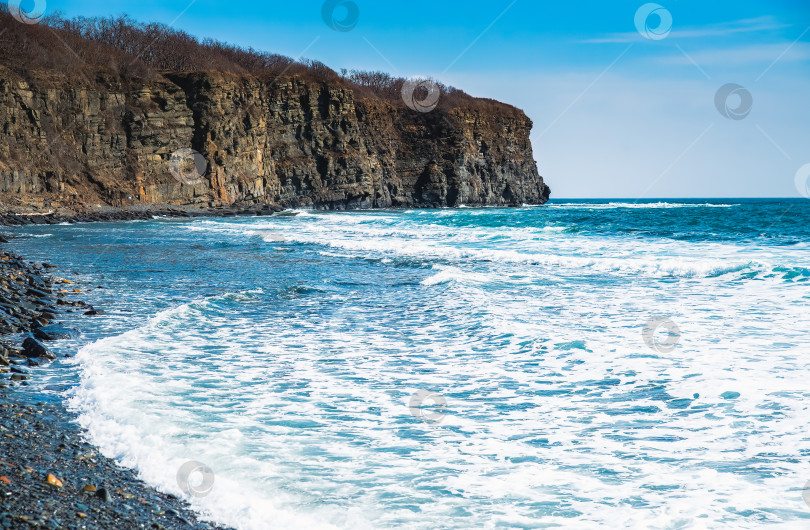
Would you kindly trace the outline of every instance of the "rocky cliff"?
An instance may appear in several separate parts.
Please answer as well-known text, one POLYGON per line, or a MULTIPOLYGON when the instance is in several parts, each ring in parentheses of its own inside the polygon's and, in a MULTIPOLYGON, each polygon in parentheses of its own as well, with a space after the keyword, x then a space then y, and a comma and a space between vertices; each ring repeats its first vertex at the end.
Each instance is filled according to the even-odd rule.
POLYGON ((4 205, 34 208, 77 207, 94 204, 117 206, 158 203, 212 207, 224 205, 253 205, 302 206, 327 209, 477 205, 541 204, 548 200, 549 190, 538 173, 529 139, 532 123, 523 112, 506 105, 452 106, 424 113, 374 97, 361 97, 341 83, 320 82, 293 74, 264 82, 255 76, 216 72, 163 73, 149 78, 130 79, 99 73, 92 79, 51 71, 22 75, 0 64, 0 200, 4 205), (172 155, 200 153, 200 178, 179 178, 172 171, 172 155))

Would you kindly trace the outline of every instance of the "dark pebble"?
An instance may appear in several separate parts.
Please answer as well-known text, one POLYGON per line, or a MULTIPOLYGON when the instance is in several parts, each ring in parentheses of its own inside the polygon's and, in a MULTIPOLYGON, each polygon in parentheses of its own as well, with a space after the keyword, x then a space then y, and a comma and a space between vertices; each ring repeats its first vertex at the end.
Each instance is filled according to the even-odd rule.
POLYGON ((109 503, 113 500, 111 495, 107 489, 105 488, 99 488, 96 492, 96 497, 100 499, 102 502, 109 503))

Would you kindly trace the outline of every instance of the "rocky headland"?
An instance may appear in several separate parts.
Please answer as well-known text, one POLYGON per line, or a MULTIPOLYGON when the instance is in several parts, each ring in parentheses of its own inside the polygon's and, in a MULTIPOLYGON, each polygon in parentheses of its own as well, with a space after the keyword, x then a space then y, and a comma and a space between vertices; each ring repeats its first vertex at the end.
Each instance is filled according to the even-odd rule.
POLYGON ((376 73, 336 73, 320 63, 290 59, 217 45, 202 44, 182 33, 166 29, 143 50, 119 43, 123 38, 149 40, 148 27, 128 21, 68 21, 57 19, 26 26, 0 11, 0 192, 0 200, 5 210, 41 212, 64 208, 80 211, 103 206, 121 208, 157 204, 212 208, 309 207, 319 209, 410 207, 497 206, 545 203, 551 192, 538 172, 529 138, 532 122, 522 111, 504 103, 474 97, 432 81, 415 87, 410 98, 439 98, 421 112, 406 104, 407 81, 376 73))

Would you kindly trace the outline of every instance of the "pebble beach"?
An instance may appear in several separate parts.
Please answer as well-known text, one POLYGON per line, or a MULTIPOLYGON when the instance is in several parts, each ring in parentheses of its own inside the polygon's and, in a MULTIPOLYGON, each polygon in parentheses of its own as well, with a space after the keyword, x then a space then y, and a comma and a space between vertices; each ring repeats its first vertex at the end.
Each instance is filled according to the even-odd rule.
POLYGON ((81 291, 72 281, 60 277, 55 267, 45 263, 32 263, 3 248, 0 252, 0 389, 0 528, 108 528, 201 529, 220 528, 200 521, 184 501, 172 495, 156 491, 139 480, 134 472, 101 455, 88 443, 73 415, 58 398, 39 393, 31 383, 39 368, 57 359, 48 345, 73 336, 80 331, 60 325, 60 314, 81 311, 86 317, 89 326, 93 316, 104 311, 78 300, 81 291))

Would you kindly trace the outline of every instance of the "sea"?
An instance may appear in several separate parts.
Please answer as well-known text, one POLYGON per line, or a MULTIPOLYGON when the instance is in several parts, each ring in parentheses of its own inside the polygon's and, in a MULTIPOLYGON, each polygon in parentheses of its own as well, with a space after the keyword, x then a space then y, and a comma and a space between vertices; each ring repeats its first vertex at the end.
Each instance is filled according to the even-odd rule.
POLYGON ((293 528, 749 528, 773 524, 786 528, 810 528, 810 199, 569 200, 557 199, 538 207, 387 210, 347 212, 291 211, 276 216, 176 219, 7 228, 11 248, 31 260, 50 262, 83 293, 72 295, 107 313, 95 316, 67 312, 63 323, 81 329, 81 337, 49 345, 69 357, 43 368, 31 384, 45 394, 65 398, 92 443, 158 489, 183 497, 208 520, 240 529, 293 528))

